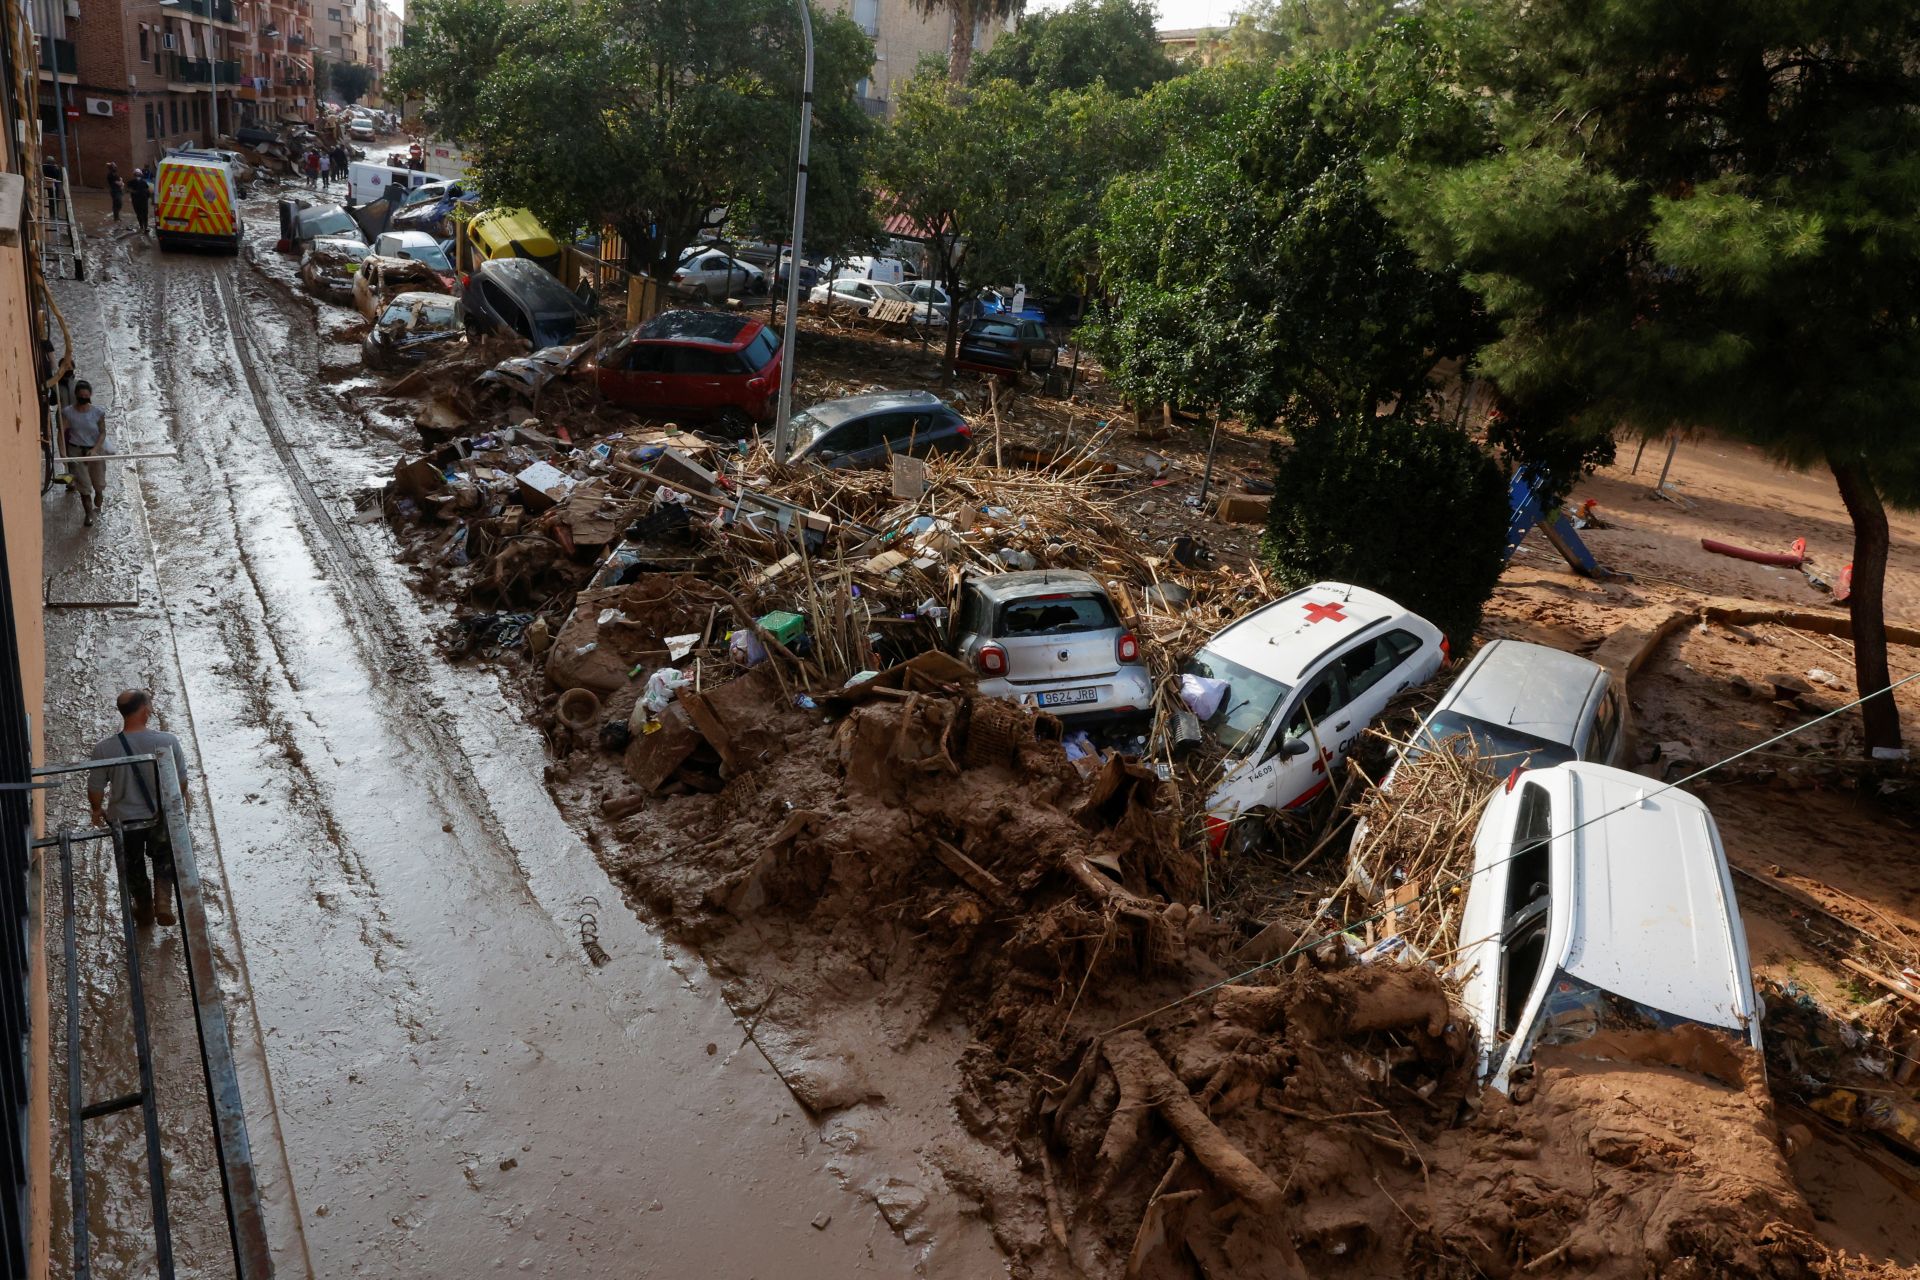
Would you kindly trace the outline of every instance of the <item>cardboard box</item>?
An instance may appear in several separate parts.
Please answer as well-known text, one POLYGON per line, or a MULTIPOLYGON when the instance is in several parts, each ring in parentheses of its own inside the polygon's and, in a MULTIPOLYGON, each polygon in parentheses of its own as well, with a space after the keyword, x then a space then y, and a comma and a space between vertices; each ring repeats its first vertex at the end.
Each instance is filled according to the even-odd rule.
POLYGON ((1257 524, 1266 522, 1271 502, 1271 496, 1245 493, 1228 493, 1221 496, 1215 508, 1215 517, 1219 522, 1229 524, 1257 524))

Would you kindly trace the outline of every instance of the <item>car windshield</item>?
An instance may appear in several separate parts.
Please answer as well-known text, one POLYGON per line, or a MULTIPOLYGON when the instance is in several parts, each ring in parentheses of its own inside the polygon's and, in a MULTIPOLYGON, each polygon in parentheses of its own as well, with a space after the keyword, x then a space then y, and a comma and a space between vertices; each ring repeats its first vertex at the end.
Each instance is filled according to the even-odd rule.
POLYGON ((1229 754, 1243 754, 1256 748, 1264 736, 1265 727, 1292 690, 1290 686, 1260 674, 1203 648, 1182 669, 1182 673, 1226 683, 1227 688, 1213 716, 1202 725, 1217 739, 1229 754))
POLYGON ((453 267, 443 248, 435 242, 427 244, 402 246, 399 256, 424 263, 438 273, 453 274, 453 267))
POLYGON ((1530 1026, 1516 1063, 1529 1060, 1537 1048, 1579 1043, 1605 1031, 1649 1031, 1668 1030, 1695 1021, 1632 1000, 1588 983, 1560 968, 1555 972, 1536 1016, 1530 1026))
POLYGON ((319 238, 314 241, 312 248, 317 253, 327 253, 359 261, 367 257, 371 251, 370 246, 360 241, 343 238, 319 238))
POLYGON ((301 214, 302 227, 309 237, 328 235, 348 235, 358 237, 360 228, 350 215, 338 208, 310 209, 301 214))
POLYGON ((795 454, 805 448, 816 438, 827 431, 829 426, 805 411, 794 414, 790 420, 790 428, 795 454))
POLYGON ((1000 338, 1015 338, 1018 331, 1016 325, 1010 322, 990 321, 984 321, 976 324, 974 332, 977 336, 1000 338))
POLYGON ((381 316, 380 324, 385 325, 397 322, 406 323, 412 332, 423 333, 454 329, 457 323, 454 301, 450 298, 442 302, 426 302, 394 301, 381 316))
POLYGON ((1577 756, 1570 746, 1549 741, 1508 726, 1501 726, 1450 711, 1443 710, 1434 714, 1409 746, 1406 757, 1415 759, 1438 746, 1446 746, 1460 754, 1474 754, 1503 774, 1515 767, 1542 768, 1574 760, 1577 756))
POLYGON ((1104 595, 1077 595, 1056 594, 1009 601, 1001 606, 995 630, 997 636, 1007 638, 1054 636, 1105 630, 1116 627, 1117 621, 1109 601, 1104 595))
POLYGON ((889 283, 880 281, 869 281, 870 286, 881 299, 891 301, 912 301, 905 292, 898 287, 889 283))

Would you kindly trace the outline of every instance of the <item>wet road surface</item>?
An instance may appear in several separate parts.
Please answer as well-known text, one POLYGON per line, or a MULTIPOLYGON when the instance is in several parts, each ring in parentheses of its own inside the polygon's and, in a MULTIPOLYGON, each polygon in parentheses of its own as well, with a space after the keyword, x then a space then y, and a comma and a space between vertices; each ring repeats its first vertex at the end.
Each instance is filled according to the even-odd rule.
MULTIPOLYGON (((196 797, 193 821, 281 1276, 907 1276, 925 1264, 924 1243, 904 1244, 869 1202, 826 1171, 839 1145, 804 1117, 698 969, 675 961, 631 914, 544 792, 540 739, 506 703, 492 677, 443 665, 379 525, 352 522, 352 498, 392 466, 319 368, 341 350, 317 337, 313 311, 244 258, 158 254, 149 243, 96 239, 90 282, 57 293, 120 452, 177 449, 178 458, 116 466, 102 524, 81 530, 78 500, 57 490, 46 498, 49 598, 85 606, 49 614, 49 758, 77 758, 115 727, 113 691, 137 683, 155 688, 159 724, 184 738, 196 797), (591 910, 610 964, 585 961, 578 918, 591 910)), ((181 1275, 231 1275, 176 936, 161 929, 144 939, 181 1275)), ((94 853, 82 873, 84 1056, 99 1097, 132 1084, 123 975, 114 971, 103 856, 94 853)), ((89 1126, 99 1276, 151 1274, 138 1113, 89 1126)), ((932 1273, 999 1275, 980 1229, 954 1224, 932 1273)), ((77 783, 49 811, 85 824, 77 783)))

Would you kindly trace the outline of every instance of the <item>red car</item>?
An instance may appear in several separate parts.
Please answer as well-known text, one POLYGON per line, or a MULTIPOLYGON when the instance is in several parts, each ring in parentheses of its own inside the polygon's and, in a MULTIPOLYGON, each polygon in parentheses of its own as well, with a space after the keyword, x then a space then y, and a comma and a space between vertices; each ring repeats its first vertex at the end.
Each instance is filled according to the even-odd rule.
POLYGON ((602 354, 596 381, 602 395, 614 403, 652 413, 672 413, 716 420, 743 431, 752 423, 770 421, 775 412, 781 368, 779 335, 760 320, 737 313, 677 308, 659 313, 602 354))

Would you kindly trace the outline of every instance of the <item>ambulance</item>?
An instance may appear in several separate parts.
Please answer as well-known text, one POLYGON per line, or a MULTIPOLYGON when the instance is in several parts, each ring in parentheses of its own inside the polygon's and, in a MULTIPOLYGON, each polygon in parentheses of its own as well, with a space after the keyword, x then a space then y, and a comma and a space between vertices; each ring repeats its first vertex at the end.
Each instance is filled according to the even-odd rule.
POLYGON ((160 159, 154 183, 155 234, 162 250, 184 247, 211 247, 238 254, 242 238, 239 191, 230 163, 212 156, 175 154, 160 159))

